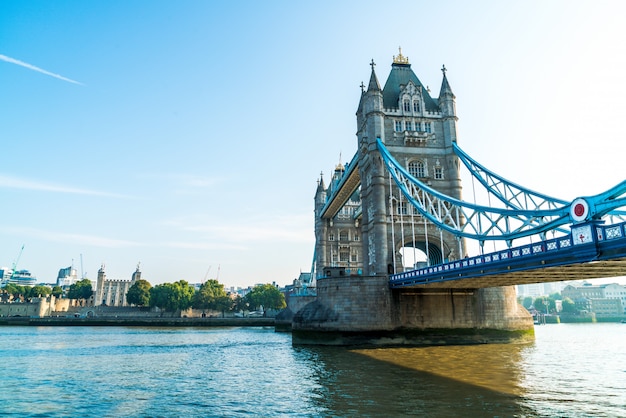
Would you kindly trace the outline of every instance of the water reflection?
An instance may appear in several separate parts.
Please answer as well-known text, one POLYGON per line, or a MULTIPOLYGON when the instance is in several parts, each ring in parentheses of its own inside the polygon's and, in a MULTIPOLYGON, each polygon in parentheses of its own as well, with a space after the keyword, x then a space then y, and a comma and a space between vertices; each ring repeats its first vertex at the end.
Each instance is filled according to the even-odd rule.
POLYGON ((530 346, 526 345, 490 345, 443 347, 364 349, 352 350, 337 348, 298 348, 299 353, 316 365, 313 377, 319 383, 318 410, 330 412, 332 416, 418 416, 439 417, 464 416, 538 416, 521 402, 525 392, 520 379, 521 352, 530 346))

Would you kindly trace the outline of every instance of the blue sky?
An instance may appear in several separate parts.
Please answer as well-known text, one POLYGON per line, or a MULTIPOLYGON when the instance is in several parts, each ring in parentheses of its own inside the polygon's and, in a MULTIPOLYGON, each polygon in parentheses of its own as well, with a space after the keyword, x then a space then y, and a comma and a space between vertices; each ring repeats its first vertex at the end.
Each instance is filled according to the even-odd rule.
POLYGON ((356 149, 356 110, 362 81, 368 82, 372 58, 382 84, 400 45, 422 83, 438 94, 443 63, 457 100, 459 143, 471 156, 498 173, 529 188, 566 199, 599 193, 624 180, 626 69, 626 3, 615 1, 436 2, 234 1, 37 1, 5 0, 0 3, 0 139, 1 143, 0 190, 3 201, 0 222, 0 265, 10 266, 25 245, 18 267, 28 269, 43 282, 53 282, 59 269, 72 263, 92 280, 103 262, 110 278, 129 278, 139 261, 145 278, 155 284, 183 279, 193 283, 216 277, 228 287, 273 282, 285 285, 311 266, 314 245, 313 198, 320 171, 327 180, 338 161, 350 160, 356 149))

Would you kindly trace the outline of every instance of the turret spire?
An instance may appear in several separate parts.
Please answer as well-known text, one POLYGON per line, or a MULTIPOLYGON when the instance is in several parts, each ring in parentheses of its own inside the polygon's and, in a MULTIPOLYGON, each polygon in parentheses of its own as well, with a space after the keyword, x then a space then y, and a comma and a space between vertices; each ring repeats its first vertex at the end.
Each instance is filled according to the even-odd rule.
POLYGON ((379 91, 381 90, 380 85, 376 76, 374 68, 376 64, 375 63, 373 59, 372 59, 370 64, 372 68, 371 75, 367 91, 379 91))
POLYGON ((443 78, 439 96, 440 100, 445 97, 448 96, 454 99, 455 97, 452 91, 446 76, 447 69, 446 69, 445 65, 443 65, 441 70, 443 74, 443 78))

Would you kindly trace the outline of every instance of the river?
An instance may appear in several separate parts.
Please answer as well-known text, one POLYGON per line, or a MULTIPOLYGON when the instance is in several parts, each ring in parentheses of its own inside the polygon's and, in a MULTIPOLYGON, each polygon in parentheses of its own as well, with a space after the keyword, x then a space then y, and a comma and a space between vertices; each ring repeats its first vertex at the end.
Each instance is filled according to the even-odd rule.
POLYGON ((559 324, 536 326, 536 342, 525 344, 408 348, 351 349, 332 347, 293 347, 289 333, 275 333, 273 328, 155 328, 111 327, 0 327, 0 416, 63 417, 71 416, 128 417, 403 417, 626 417, 626 324, 603 324, 559 324))

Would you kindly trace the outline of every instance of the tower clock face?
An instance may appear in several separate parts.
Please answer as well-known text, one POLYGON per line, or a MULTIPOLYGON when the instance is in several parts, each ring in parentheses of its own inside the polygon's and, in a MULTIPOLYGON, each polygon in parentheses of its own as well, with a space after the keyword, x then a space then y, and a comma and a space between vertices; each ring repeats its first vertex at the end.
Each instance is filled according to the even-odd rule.
POLYGON ((576 228, 572 228, 573 245, 576 245, 590 243, 593 241, 592 233, 590 224, 585 226, 576 228))

